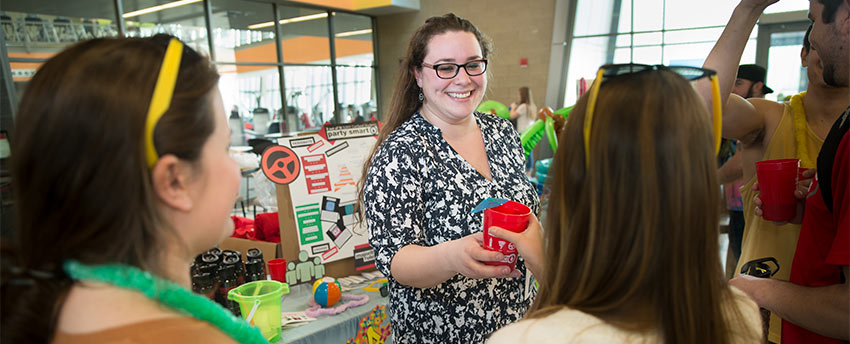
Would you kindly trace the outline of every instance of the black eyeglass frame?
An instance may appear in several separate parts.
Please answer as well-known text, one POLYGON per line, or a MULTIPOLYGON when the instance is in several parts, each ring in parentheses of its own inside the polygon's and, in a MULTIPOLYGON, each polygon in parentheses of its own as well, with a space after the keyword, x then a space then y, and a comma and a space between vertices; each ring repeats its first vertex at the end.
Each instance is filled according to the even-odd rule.
POLYGON ((481 75, 485 73, 487 69, 488 60, 485 58, 481 59, 478 59, 466 62, 465 64, 445 63, 430 64, 423 62, 421 66, 426 67, 433 69, 438 78, 443 79, 451 79, 455 78, 458 74, 462 67, 468 76, 477 76, 481 75), (444 77, 439 74, 439 68, 445 65, 451 65, 455 66, 455 70, 454 74, 450 77, 444 77), (470 73, 466 66, 471 63, 482 63, 483 67, 481 73, 475 73, 477 74, 470 73))

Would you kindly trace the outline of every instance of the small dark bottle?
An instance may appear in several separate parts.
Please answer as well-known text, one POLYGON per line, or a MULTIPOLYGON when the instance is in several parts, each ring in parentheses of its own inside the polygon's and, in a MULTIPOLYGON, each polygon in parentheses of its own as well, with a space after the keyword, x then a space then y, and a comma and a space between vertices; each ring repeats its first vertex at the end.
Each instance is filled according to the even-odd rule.
POLYGON ((259 279, 265 279, 267 274, 265 260, 264 262, 263 253, 260 249, 256 248, 249 248, 246 254, 247 258, 246 267, 246 271, 248 264, 253 263, 259 264, 262 270, 262 277, 259 279))
POLYGON ((209 253, 214 254, 218 256, 222 255, 222 250, 217 247, 214 247, 210 249, 206 252, 209 253))
POLYGON ((245 264, 246 268, 246 273, 245 278, 246 282, 258 281, 259 280, 265 280, 266 276, 264 268, 265 263, 261 260, 255 260, 257 259, 249 261, 245 264))
POLYGON ((218 291, 221 285, 221 278, 220 273, 221 263, 220 265, 221 257, 211 253, 204 253, 202 256, 202 262, 199 268, 199 272, 204 273, 208 273, 213 284, 213 300, 223 305, 224 300, 221 295, 219 295, 218 291))
POLYGON ((241 253, 239 251, 231 250, 225 250, 221 252, 224 256, 223 259, 228 259, 228 257, 235 257, 237 264, 237 271, 236 271, 239 282, 241 284, 245 283, 245 268, 243 264, 241 253))
POLYGON ((202 257, 200 265, 198 267, 198 272, 209 273, 213 279, 213 281, 217 279, 219 267, 220 257, 213 254, 207 253, 201 255, 202 257))
POLYGON ((199 273, 199 264, 195 264, 197 263, 194 261, 193 261, 190 266, 190 276, 194 276, 194 275, 199 273))
POLYGON ((238 286, 239 284, 237 277, 236 263, 232 261, 232 257, 225 257, 220 274, 222 281, 221 285, 219 288, 218 294, 223 296, 221 304, 232 312, 235 316, 241 316, 241 311, 237 302, 227 299, 227 293, 238 286))
POLYGON ((197 293, 205 296, 212 300, 215 296, 215 285, 213 277, 210 273, 203 272, 196 274, 192 275, 192 283, 193 291, 197 293))
POLYGON ((248 260, 258 259, 263 260, 263 252, 258 248, 249 248, 246 254, 248 260))

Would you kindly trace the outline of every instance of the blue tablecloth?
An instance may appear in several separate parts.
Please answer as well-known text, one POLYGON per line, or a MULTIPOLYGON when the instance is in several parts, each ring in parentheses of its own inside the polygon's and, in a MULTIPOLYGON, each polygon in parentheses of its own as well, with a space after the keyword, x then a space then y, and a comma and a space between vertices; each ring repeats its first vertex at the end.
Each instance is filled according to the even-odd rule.
MULTIPOLYGON (((357 334, 359 321, 364 317, 368 316, 372 309, 379 305, 387 305, 389 298, 381 296, 379 292, 368 292, 359 288, 345 292, 347 294, 369 294, 369 303, 358 307, 350 308, 339 314, 331 316, 321 316, 316 320, 300 326, 289 328, 284 328, 282 332, 282 339, 276 343, 299 344, 342 344, 357 334)), ((290 293, 283 296, 282 312, 303 312, 309 307, 308 301, 312 296, 312 285, 302 284, 290 287, 290 293)), ((386 343, 391 344, 393 338, 389 338, 386 343)))

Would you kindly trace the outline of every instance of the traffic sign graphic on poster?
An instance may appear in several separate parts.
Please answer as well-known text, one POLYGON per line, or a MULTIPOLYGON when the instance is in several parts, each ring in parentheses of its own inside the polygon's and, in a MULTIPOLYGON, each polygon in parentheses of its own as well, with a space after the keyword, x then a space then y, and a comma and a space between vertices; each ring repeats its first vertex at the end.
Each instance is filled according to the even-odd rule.
POLYGON ((282 146, 271 146, 262 153, 261 166, 264 174, 273 182, 279 184, 288 184, 292 182, 298 177, 300 170, 300 165, 298 157, 292 149, 282 146))
MULTIPOLYGON (((277 140, 279 144, 293 153, 278 157, 288 163, 294 155, 300 169, 294 179, 289 184, 291 200, 297 226, 300 250, 308 251, 311 257, 319 257, 325 263, 347 258, 354 257, 356 247, 359 253, 364 250, 364 245, 368 246, 368 234, 365 225, 355 213, 357 187, 364 162, 375 143, 378 130, 377 122, 346 125, 326 126, 321 133, 277 140)), ((291 171, 287 170, 288 175, 292 175, 291 171)))

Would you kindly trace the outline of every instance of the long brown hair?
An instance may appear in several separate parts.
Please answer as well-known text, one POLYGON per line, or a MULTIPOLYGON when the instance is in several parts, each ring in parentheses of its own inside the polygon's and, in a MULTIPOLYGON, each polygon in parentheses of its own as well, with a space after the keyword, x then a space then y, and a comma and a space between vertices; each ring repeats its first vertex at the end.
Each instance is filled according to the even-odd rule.
POLYGON ((621 76, 605 81, 599 92, 592 128, 589 169, 586 170, 582 128, 588 96, 581 98, 572 112, 553 162, 554 179, 546 223, 544 256, 550 259, 540 281, 540 291, 530 313, 531 318, 546 316, 566 307, 588 313, 626 330, 658 329, 661 339, 669 343, 728 343, 733 336, 733 323, 740 323, 740 312, 729 306, 733 297, 721 271, 717 233, 719 192, 708 111, 687 81, 671 72, 652 71, 621 76))
MULTIPOLYGON (((32 78, 21 101, 11 165, 14 184, 16 223, 12 246, 4 248, 2 294, 2 342, 48 342, 53 336, 63 298, 73 283, 61 270, 62 261, 74 259, 86 264, 124 263, 157 273, 163 269, 156 267, 155 254, 166 234, 162 228, 168 228, 157 211, 150 173, 144 158, 143 137, 147 110, 165 50, 171 36, 160 35, 150 38, 96 39, 73 45, 46 62, 32 78)), ((185 161, 198 162, 203 145, 212 133, 215 126, 208 95, 218 82, 218 74, 209 62, 187 46, 184 51, 171 105, 154 129, 154 144, 160 155, 172 154, 185 161)))
POLYGON ((518 104, 526 104, 531 103, 530 94, 530 89, 524 86, 519 88, 519 92, 520 98, 518 104))
MULTIPOLYGON (((423 25, 419 27, 409 41, 408 47, 399 69, 390 105, 384 117, 383 125, 376 142, 364 164, 358 186, 358 205, 363 205, 363 194, 366 176, 372 160, 381 145, 391 133, 409 119, 419 110, 421 103, 418 98, 421 91, 416 82, 415 71, 421 71, 424 58, 427 54, 427 46, 433 36, 439 35, 447 32, 465 32, 472 33, 476 38, 480 46, 482 57, 487 58, 491 52, 490 40, 482 33, 468 20, 458 17, 451 12, 442 16, 437 16, 427 19, 423 25)), ((362 207, 358 207, 361 211, 357 212, 362 215, 362 207)))

